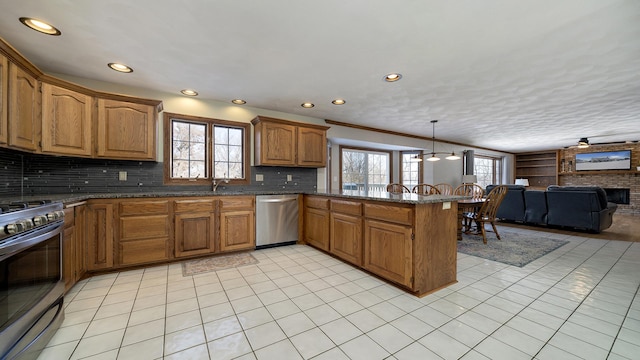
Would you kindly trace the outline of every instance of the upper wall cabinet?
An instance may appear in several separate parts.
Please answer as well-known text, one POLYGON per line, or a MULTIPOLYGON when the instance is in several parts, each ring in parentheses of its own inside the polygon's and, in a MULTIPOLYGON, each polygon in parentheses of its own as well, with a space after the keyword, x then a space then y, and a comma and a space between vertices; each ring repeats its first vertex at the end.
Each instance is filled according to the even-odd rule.
POLYGON ((92 97, 87 95, 49 84, 43 82, 42 87, 43 104, 42 109, 42 152, 65 155, 91 156, 92 97))
POLYGON ((37 78, 11 62, 9 65, 9 107, 8 111, 9 121, 9 145, 13 147, 34 152, 39 150, 39 141, 41 125, 41 116, 40 112, 41 100, 41 95, 37 78))
POLYGON ((8 141, 8 86, 9 81, 8 66, 8 62, 7 57, 0 53, 0 144, 6 144, 8 141))
POLYGON ((272 118, 259 116, 252 120, 254 127, 254 147, 255 153, 254 160, 256 166, 291 166, 314 167, 326 167, 326 132, 329 127, 294 122, 272 118))
POLYGON ((155 160, 156 138, 156 120, 157 114, 155 106, 107 99, 98 99, 97 143, 97 157, 144 160, 155 160))

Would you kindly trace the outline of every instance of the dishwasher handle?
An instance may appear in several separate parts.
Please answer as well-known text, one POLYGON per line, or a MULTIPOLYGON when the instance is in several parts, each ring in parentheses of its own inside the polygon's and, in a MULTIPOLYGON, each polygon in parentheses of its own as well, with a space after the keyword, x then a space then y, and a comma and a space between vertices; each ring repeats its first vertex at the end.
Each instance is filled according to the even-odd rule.
POLYGON ((297 201, 297 198, 285 198, 281 199, 258 199, 258 202, 265 203, 281 203, 293 201, 297 201))

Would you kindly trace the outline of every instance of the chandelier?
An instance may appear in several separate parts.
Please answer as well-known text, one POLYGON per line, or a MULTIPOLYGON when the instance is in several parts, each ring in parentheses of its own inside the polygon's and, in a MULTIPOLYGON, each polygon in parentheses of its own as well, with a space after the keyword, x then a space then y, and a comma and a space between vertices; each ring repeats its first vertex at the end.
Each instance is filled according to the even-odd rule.
POLYGON ((422 161, 425 154, 426 155, 431 155, 425 159, 428 161, 438 161, 441 159, 436 155, 441 154, 448 154, 444 159, 451 160, 459 160, 460 156, 456 155, 453 151, 451 153, 445 152, 435 152, 435 125, 439 120, 431 120, 432 128, 432 151, 427 153, 423 153, 422 155, 416 155, 414 158, 415 161, 422 161))

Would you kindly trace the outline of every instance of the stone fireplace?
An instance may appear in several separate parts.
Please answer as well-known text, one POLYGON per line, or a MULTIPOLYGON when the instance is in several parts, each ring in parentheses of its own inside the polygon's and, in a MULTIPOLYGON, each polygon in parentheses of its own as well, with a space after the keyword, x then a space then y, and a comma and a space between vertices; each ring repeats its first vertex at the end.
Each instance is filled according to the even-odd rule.
POLYGON ((606 190, 609 201, 618 203, 618 213, 640 215, 640 171, 636 168, 640 163, 640 143, 635 142, 633 143, 628 143, 604 145, 599 145, 584 149, 572 148, 560 150, 559 157, 567 163, 571 161, 575 162, 575 153, 582 153, 608 151, 631 150, 631 160, 632 168, 629 170, 615 170, 560 172, 558 178, 559 185, 586 186, 599 186, 606 190))

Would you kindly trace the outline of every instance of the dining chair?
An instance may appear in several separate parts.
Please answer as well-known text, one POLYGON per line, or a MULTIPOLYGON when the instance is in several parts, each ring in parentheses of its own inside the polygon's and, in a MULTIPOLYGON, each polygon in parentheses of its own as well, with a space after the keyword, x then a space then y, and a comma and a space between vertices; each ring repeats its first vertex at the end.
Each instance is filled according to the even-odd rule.
POLYGON ((496 217, 496 213, 498 208, 506 195, 508 188, 504 184, 496 187, 487 195, 483 204, 477 212, 470 212, 463 214, 463 217, 477 224, 482 235, 484 244, 487 244, 485 224, 490 223, 497 238, 499 241, 501 239, 499 234, 495 225, 496 217))
POLYGON ((411 192, 416 193, 420 195, 427 195, 440 194, 440 191, 434 186, 429 184, 423 183, 422 184, 418 184, 413 187, 411 192))
POLYGON ((457 187, 454 190, 453 194, 456 195, 460 195, 471 196, 474 198, 482 198, 484 195, 484 190, 480 185, 476 184, 462 184, 457 187))
POLYGON ((391 183, 386 186, 386 191, 392 193, 411 193, 411 191, 405 186, 401 184, 397 183, 391 183))
POLYGON ((443 195, 452 195, 454 190, 452 186, 450 184, 446 183, 441 183, 433 185, 437 190, 438 188, 439 193, 443 195))

